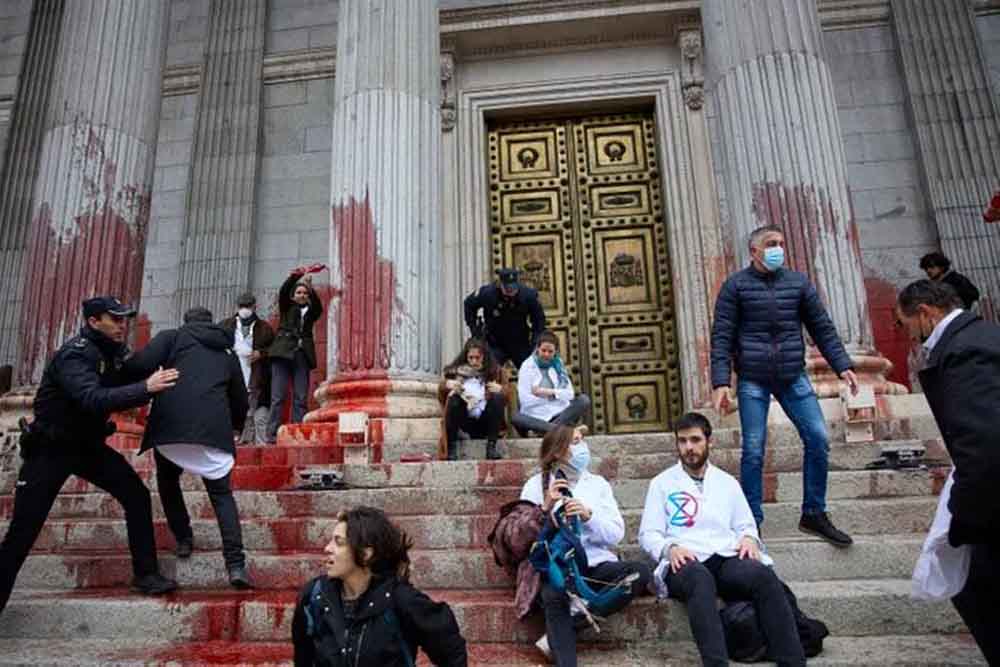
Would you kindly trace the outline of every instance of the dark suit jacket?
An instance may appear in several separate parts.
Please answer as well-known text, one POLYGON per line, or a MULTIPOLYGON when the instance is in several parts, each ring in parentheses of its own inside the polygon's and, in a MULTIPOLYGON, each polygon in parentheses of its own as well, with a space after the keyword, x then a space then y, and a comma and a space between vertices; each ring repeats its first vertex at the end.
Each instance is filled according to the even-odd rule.
POLYGON ((301 307, 292 301, 292 295, 303 274, 293 273, 286 279, 279 293, 279 304, 280 320, 275 340, 269 350, 269 357, 293 360, 297 349, 301 347, 311 369, 316 367, 317 362, 313 332, 314 326, 321 316, 323 311, 322 303, 314 289, 309 288, 310 301, 305 316, 302 316, 301 307))
MULTIPOLYGON (((268 322, 258 317, 254 325, 252 349, 261 353, 261 359, 251 365, 250 378, 248 392, 256 398, 256 406, 267 406, 270 402, 270 367, 268 361, 268 352, 275 339, 274 330, 268 322)), ((234 336, 236 329, 238 317, 233 316, 220 322, 221 327, 234 336)))
POLYGON ((919 379, 955 467, 955 476, 949 507, 955 519, 969 526, 975 526, 987 533, 994 534, 1000 522, 1000 493, 997 488, 1000 478, 1000 430, 997 425, 1000 414, 1000 327, 968 312, 964 312, 949 324, 931 352, 925 369, 919 373, 919 379))

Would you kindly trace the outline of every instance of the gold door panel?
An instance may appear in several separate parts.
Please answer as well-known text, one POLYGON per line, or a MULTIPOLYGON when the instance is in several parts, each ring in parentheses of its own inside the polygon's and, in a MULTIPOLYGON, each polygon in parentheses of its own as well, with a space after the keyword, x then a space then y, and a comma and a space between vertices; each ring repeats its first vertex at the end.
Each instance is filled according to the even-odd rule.
POLYGON ((521 271, 522 282, 538 290, 550 327, 560 339, 562 355, 577 387, 591 396, 593 404, 591 421, 597 433, 623 433, 665 430, 681 412, 679 377, 674 336, 673 299, 652 118, 650 114, 629 114, 544 122, 503 123, 492 126, 489 133, 492 243, 494 268, 513 265, 521 271))

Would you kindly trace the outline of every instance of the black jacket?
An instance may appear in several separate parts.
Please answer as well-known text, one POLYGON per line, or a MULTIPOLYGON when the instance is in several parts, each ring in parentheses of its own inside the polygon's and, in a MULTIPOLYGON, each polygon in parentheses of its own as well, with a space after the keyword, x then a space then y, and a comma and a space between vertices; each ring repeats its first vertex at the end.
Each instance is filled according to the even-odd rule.
POLYGON ((986 321, 971 313, 964 312, 949 324, 929 355, 925 369, 919 372, 919 380, 955 467, 954 481, 949 506, 955 520, 977 527, 985 534, 993 535, 1000 520, 1000 493, 996 490, 1000 477, 1000 431, 996 425, 1000 416, 1000 326, 986 321))
MULTIPOLYGON (((251 364, 248 393, 256 397, 256 405, 261 406, 268 406, 270 402, 270 366, 268 362, 268 351, 275 338, 274 330, 268 322, 258 317, 254 320, 252 349, 260 353, 261 357, 258 361, 251 364)), ((235 315, 222 321, 218 324, 235 338, 235 333, 239 318, 235 315)))
POLYGON ((306 611, 310 594, 317 579, 311 580, 302 590, 293 616, 292 633, 294 648, 294 663, 296 667, 404 667, 400 635, 407 646, 412 659, 416 662, 418 646, 437 667, 465 667, 467 663, 467 648, 452 611, 446 603, 435 602, 408 583, 394 577, 373 578, 369 588, 359 600, 357 616, 349 627, 345 626, 339 580, 320 577, 323 598, 319 603, 324 612, 311 633, 306 611), (394 612, 398 629, 392 628, 386 620, 386 611, 390 609, 394 612))
POLYGON ((113 341, 100 332, 85 325, 78 335, 67 341, 56 353, 46 367, 33 404, 35 418, 41 432, 51 440, 70 443, 103 442, 108 432, 108 419, 111 413, 141 406, 152 397, 146 390, 145 375, 137 382, 129 383, 123 368, 127 347, 113 341))
POLYGON ((940 280, 954 287, 960 298, 963 303, 963 308, 967 310, 980 298, 980 292, 972 282, 962 274, 961 274, 950 269, 940 280))
POLYGON ((804 325, 826 360, 838 375, 851 367, 851 361, 814 287, 804 274, 786 269, 770 272, 761 272, 751 266, 731 275, 723 285, 717 298, 711 338, 711 373, 713 387, 729 386, 733 363, 739 377, 761 382, 775 381, 785 383, 795 380, 804 371, 806 347, 802 331, 804 325))
POLYGON ((538 336, 545 328, 545 315, 536 290, 522 285, 513 298, 506 298, 496 284, 487 284, 467 296, 464 302, 464 319, 473 336, 486 339, 490 343, 502 348, 530 344, 534 348, 538 336), (478 314, 481 308, 483 315, 483 323, 478 322, 478 314))
POLYGON ((235 454, 234 431, 242 430, 248 409, 248 398, 238 361, 232 350, 233 337, 218 325, 209 323, 190 323, 179 328, 160 332, 150 343, 127 362, 127 371, 141 375, 151 373, 161 366, 178 369, 180 376, 175 387, 155 395, 146 426, 141 451, 167 444, 201 444, 235 454))
POLYGON ((279 307, 280 317, 275 339, 268 351, 269 357, 293 360, 296 351, 300 346, 311 368, 316 368, 317 362, 313 332, 314 326, 321 316, 323 311, 322 302, 313 288, 309 287, 309 302, 305 317, 302 316, 301 307, 291 299, 295 289, 303 274, 293 273, 285 281, 279 291, 279 307))

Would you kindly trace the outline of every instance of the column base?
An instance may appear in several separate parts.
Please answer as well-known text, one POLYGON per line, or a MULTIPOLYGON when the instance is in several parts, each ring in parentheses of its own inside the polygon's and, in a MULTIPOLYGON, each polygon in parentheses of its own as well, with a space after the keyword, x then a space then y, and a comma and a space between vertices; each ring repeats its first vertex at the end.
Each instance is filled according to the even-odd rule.
MULTIPOLYGON (((907 386, 888 380, 887 377, 893 366, 889 360, 875 351, 850 351, 850 356, 854 366, 854 370, 860 384, 872 387, 876 395, 900 395, 909 393, 907 386)), ((812 349, 806 359, 806 369, 818 398, 832 398, 839 397, 843 383, 819 352, 812 349)))
POLYGON ((382 462, 382 443, 412 440, 437 440, 440 434, 441 412, 437 397, 437 382, 408 379, 383 378, 339 379, 323 382, 314 393, 320 404, 319 408, 307 414, 303 423, 285 425, 279 431, 278 438, 279 444, 292 444, 339 447, 338 430, 339 414, 343 412, 365 412, 369 418, 369 462, 382 462))

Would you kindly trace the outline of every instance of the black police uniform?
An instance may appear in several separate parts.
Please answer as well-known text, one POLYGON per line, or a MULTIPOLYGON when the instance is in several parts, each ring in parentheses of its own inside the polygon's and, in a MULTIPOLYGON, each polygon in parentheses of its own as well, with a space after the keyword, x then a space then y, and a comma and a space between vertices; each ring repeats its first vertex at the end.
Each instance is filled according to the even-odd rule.
POLYGON ((33 404, 35 420, 21 438, 22 463, 15 491, 13 513, 7 533, 0 547, 0 612, 4 608, 10 596, 18 572, 39 534, 61 488, 71 475, 75 475, 109 492, 124 508, 134 572, 137 578, 158 573, 150 495, 137 473, 121 454, 105 444, 105 438, 115 430, 108 420, 111 413, 143 405, 151 398, 144 381, 127 384, 122 369, 126 347, 113 341, 102 333, 85 325, 79 335, 66 342, 47 365, 33 404))
POLYGON ((521 285, 513 297, 505 296, 497 284, 486 284, 471 294, 464 300, 464 314, 466 323, 475 338, 484 338, 498 364, 502 365, 510 358, 518 369, 531 354, 538 336, 545 328, 545 315, 538 298, 538 290, 521 285), (483 321, 478 320, 478 313, 481 308, 483 312, 483 321))

